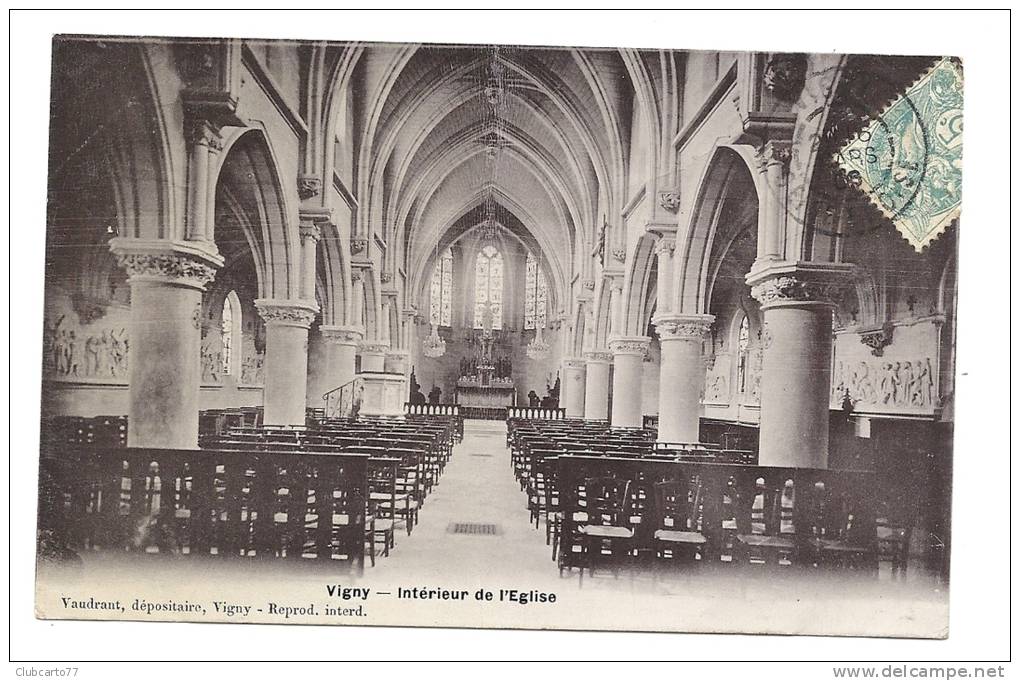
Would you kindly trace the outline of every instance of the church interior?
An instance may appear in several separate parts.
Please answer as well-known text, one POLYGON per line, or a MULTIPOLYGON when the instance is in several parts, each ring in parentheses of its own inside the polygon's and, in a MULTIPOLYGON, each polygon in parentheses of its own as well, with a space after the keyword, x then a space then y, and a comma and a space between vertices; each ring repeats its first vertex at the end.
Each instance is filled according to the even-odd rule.
POLYGON ((516 572, 537 585, 609 592, 636 588, 677 593, 751 578, 780 600, 803 587, 943 599, 949 576, 957 225, 918 250, 903 238, 887 215, 837 171, 832 156, 934 62, 929 58, 648 50, 57 36, 54 41, 46 257, 39 560, 97 570, 114 554, 156 571, 185 562, 315 564, 367 578, 516 572))

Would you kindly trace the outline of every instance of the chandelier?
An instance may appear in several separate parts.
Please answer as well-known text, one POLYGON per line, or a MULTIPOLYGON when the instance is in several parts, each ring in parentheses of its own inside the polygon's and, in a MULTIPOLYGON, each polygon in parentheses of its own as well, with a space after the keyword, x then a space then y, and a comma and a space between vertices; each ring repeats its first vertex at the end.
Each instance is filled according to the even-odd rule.
POLYGON ((527 345, 526 352, 527 356, 531 359, 538 360, 546 358, 549 354, 550 350, 550 346, 543 338, 543 327, 539 326, 536 330, 535 338, 527 345))
POLYGON ((426 357, 433 358, 442 357, 446 351, 446 343, 438 334, 438 327, 434 322, 431 326, 431 333, 423 342, 423 351, 426 357))

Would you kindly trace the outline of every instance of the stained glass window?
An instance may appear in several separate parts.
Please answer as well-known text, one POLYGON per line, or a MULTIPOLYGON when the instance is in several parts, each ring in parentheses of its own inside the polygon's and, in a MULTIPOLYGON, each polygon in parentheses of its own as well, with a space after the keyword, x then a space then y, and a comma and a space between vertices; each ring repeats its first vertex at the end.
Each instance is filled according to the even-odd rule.
POLYGON ((487 312, 491 312, 491 329, 502 329, 503 260, 501 255, 493 246, 485 246, 479 253, 476 259, 475 286, 475 309, 474 328, 480 329, 485 328, 485 324, 487 312))
POLYGON ((221 317, 221 359, 222 375, 229 375, 231 372, 232 356, 234 343, 234 325, 233 320, 234 316, 233 301, 237 296, 232 290, 224 299, 221 317))
POLYGON ((738 369, 737 384, 739 393, 745 392, 748 363, 748 353, 750 337, 749 320, 745 314, 741 321, 739 328, 737 341, 738 359, 738 369))
POLYGON ((547 288, 544 274, 537 261, 533 255, 529 253, 526 260, 525 321, 525 329, 545 328, 546 324, 547 306, 547 288))
POLYGON ((453 259, 452 252, 448 248, 437 262, 432 277, 430 295, 430 323, 440 326, 451 326, 452 293, 453 259))

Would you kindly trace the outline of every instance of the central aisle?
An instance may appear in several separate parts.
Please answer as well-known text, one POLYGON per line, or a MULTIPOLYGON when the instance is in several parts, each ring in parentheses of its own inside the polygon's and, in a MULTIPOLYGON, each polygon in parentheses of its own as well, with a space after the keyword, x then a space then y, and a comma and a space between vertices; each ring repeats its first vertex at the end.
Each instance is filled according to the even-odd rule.
POLYGON ((457 579, 473 582, 497 575, 532 580, 559 581, 556 565, 551 559, 551 548, 545 544, 544 521, 538 530, 529 521, 525 495, 516 482, 510 466, 510 455, 506 445, 506 423, 497 421, 466 420, 463 441, 456 446, 444 474, 421 510, 419 523, 410 537, 398 527, 395 548, 388 557, 378 557, 375 568, 366 566, 366 577, 385 579, 442 579, 447 582, 457 579), (497 534, 457 534, 453 532, 455 524, 495 524, 497 534))

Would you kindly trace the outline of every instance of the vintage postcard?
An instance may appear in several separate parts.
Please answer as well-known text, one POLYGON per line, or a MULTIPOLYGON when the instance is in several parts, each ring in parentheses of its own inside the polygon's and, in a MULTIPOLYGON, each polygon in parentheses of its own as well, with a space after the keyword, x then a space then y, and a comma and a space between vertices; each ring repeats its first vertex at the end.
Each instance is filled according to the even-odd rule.
POLYGON ((963 63, 951 55, 900 56, 629 49, 57 35, 52 45, 36 599, 38 618, 67 619, 800 634, 943 638, 948 633, 958 240, 962 196, 963 63))

